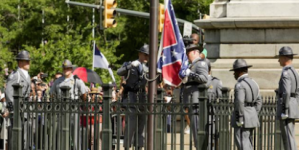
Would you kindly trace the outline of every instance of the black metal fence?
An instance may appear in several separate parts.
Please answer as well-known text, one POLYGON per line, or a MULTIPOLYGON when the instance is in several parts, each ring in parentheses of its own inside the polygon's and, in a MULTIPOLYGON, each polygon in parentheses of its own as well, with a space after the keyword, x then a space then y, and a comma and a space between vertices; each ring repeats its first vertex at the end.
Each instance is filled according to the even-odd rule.
MULTIPOLYGON (((154 139, 155 141, 154 150, 184 150, 188 149, 207 150, 231 150, 236 149, 233 134, 234 131, 230 124, 231 113, 234 111, 233 106, 233 98, 229 96, 230 89, 223 88, 223 97, 216 99, 208 98, 207 90, 205 86, 199 86, 199 103, 195 104, 184 104, 178 101, 172 101, 168 103, 164 100, 164 90, 158 89, 156 97, 156 102, 152 104, 146 102, 142 103, 122 103, 121 101, 111 102, 112 85, 103 85, 104 94, 102 99, 96 94, 90 94, 89 100, 84 100, 80 98, 76 100, 70 99, 69 87, 62 87, 62 94, 58 97, 44 97, 41 101, 27 100, 22 97, 22 87, 18 85, 14 85, 14 108, 12 130, 12 137, 9 143, 11 150, 31 149, 50 150, 110 150, 115 149, 119 150, 124 149, 123 145, 131 146, 131 149, 142 147, 146 150, 147 145, 146 140, 147 130, 143 130, 142 135, 138 135, 138 120, 134 122, 136 128, 130 129, 132 123, 129 118, 131 114, 146 118, 146 115, 155 115, 154 139), (190 134, 185 134, 184 129, 186 125, 185 118, 187 114, 190 118, 191 130, 190 134), (134 140, 130 143, 124 143, 125 132, 134 134, 134 140), (154 108, 152 112, 147 109, 151 104, 154 108), (196 123, 197 131, 191 126, 196 123), (138 142, 140 137, 144 143, 138 142), (194 133, 197 137, 194 142, 194 133), (197 121, 192 116, 198 117, 197 121)), ((253 142, 255 150, 279 150, 283 149, 281 140, 279 127, 275 119, 276 105, 276 101, 275 97, 264 97, 262 109, 260 113, 260 120, 261 126, 253 131, 253 142)))

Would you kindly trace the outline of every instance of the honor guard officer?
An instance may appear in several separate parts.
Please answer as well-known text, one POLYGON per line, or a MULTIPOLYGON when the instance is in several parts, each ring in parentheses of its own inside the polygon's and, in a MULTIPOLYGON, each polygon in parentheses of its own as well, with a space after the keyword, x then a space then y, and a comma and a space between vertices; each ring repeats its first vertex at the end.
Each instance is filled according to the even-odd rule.
POLYGON ((68 86, 71 88, 70 91, 70 96, 72 100, 77 100, 80 98, 85 101, 87 97, 87 94, 85 85, 83 81, 75 75, 74 76, 72 72, 73 70, 73 66, 70 60, 64 60, 62 67, 63 69, 63 76, 55 80, 52 87, 51 86, 50 94, 56 96, 58 99, 60 95, 61 97, 61 90, 60 88, 64 86, 68 86))
MULTIPOLYGON (((199 93, 198 86, 202 84, 206 84, 208 80, 208 66, 205 60, 200 57, 202 49, 204 47, 193 44, 191 44, 187 46, 186 51, 189 61, 190 62, 192 63, 185 72, 186 77, 183 80, 184 86, 182 90, 183 90, 183 101, 184 103, 197 104, 199 103, 199 93)), ((197 115, 189 115, 189 118, 193 117, 192 118, 192 124, 190 125, 193 130, 193 135, 194 139, 195 147, 197 147, 197 131, 198 125, 200 120, 199 120, 197 115)), ((194 108, 192 113, 196 113, 198 112, 198 108, 194 108)))
POLYGON ((299 119, 298 98, 298 92, 299 81, 298 83, 299 78, 298 74, 294 67, 292 65, 293 56, 295 55, 290 47, 282 47, 279 52, 279 62, 280 64, 283 68, 281 76, 279 83, 278 96, 279 98, 277 104, 277 116, 280 122, 280 126, 282 135, 283 137, 284 149, 287 150, 296 150, 297 148, 295 137, 295 133, 294 129, 295 125, 295 119, 299 119))
MULTIPOLYGON (((207 64, 209 69, 208 81, 206 85, 208 87, 208 91, 209 103, 210 103, 213 101, 217 100, 217 99, 222 97, 222 82, 217 78, 212 76, 211 73, 211 63, 209 59, 206 59, 207 64)), ((211 147, 207 148, 210 150, 211 149, 217 149, 214 147, 212 148, 212 144, 213 145, 215 145, 215 139, 216 137, 215 132, 216 134, 215 123, 214 111, 211 106, 210 108, 209 106, 209 110, 211 115, 209 115, 209 130, 208 128, 210 134, 209 135, 209 146, 211 146, 211 147), (212 135, 212 139, 211 137, 212 135)))
POLYGON ((246 61, 242 59, 238 59, 234 62, 233 67, 230 71, 234 71, 234 76, 237 81, 235 86, 234 101, 234 110, 231 122, 232 127, 234 128, 235 140, 238 150, 253 150, 253 148, 251 136, 251 132, 254 128, 259 127, 259 121, 258 114, 261 109, 262 105, 262 100, 260 96, 259 87, 257 83, 253 79, 249 78, 248 73, 248 68, 253 67, 247 65, 246 61))
MULTIPOLYGON (((123 102, 126 103, 142 103, 146 102, 146 94, 145 87, 147 83, 147 81, 145 77, 145 73, 148 71, 146 64, 148 60, 149 50, 149 45, 146 44, 140 48, 138 56, 139 56, 139 59, 132 62, 128 62, 124 63, 122 67, 117 70, 117 74, 120 76, 124 76, 125 78, 126 84, 123 84, 124 89, 123 96, 123 102)), ((137 124, 138 125, 138 129, 137 133, 138 137, 134 137, 134 140, 138 139, 137 144, 138 142, 138 149, 141 149, 143 146, 144 137, 142 135, 143 131, 145 127, 146 120, 146 116, 142 115, 131 114, 126 117, 128 120, 127 126, 126 124, 125 128, 124 141, 124 147, 125 149, 129 149, 131 147, 133 135, 136 135, 137 124)), ((129 108, 131 112, 135 112, 138 111, 134 108, 129 108)), ((135 140, 134 145, 136 142, 135 140)))
MULTIPOLYGON (((11 115, 9 116, 12 116, 13 112, 13 101, 14 103, 13 94, 13 85, 17 83, 21 84, 22 88, 22 93, 24 97, 24 100, 28 100, 30 95, 31 87, 30 89, 31 81, 30 76, 28 72, 30 68, 30 55, 28 51, 24 50, 20 52, 19 52, 16 58, 18 66, 17 70, 10 74, 9 78, 7 79, 6 92, 5 90, 6 99, 8 103, 8 108, 12 109, 10 111, 11 115)), ((10 149, 12 150, 12 143, 13 145, 12 138, 12 137, 13 117, 10 119, 11 123, 11 124, 8 130, 9 148, 10 149)), ((27 137, 26 139, 27 134, 27 130, 24 130, 24 147, 26 147, 28 143, 27 141, 26 143, 27 137)), ((27 129, 28 123, 29 122, 25 121, 24 122, 24 129, 27 129)), ((27 115, 25 113, 24 117, 27 121, 27 115)))
POLYGON ((217 78, 212 76, 211 73, 211 65, 210 60, 206 59, 207 64, 209 69, 208 81, 206 85, 207 85, 208 89, 208 92, 213 100, 213 98, 218 98, 222 97, 222 84, 221 80, 217 78))
MULTIPOLYGON (((70 87, 70 95, 71 101, 76 101, 80 99, 81 100, 86 101, 87 99, 87 92, 86 87, 83 81, 75 75, 72 74, 73 68, 71 61, 65 59, 62 65, 63 71, 63 76, 55 80, 55 81, 50 90, 50 95, 54 98, 54 102, 55 101, 61 100, 61 87, 66 86, 70 87)), ((73 131, 71 137, 73 137, 75 141, 77 141, 78 135, 78 126, 79 126, 77 122, 78 122, 78 114, 73 115, 72 113, 72 117, 71 122, 72 127, 71 131, 73 131)), ((78 145, 81 145, 75 142, 74 141, 74 145, 75 149, 79 149, 78 145)))

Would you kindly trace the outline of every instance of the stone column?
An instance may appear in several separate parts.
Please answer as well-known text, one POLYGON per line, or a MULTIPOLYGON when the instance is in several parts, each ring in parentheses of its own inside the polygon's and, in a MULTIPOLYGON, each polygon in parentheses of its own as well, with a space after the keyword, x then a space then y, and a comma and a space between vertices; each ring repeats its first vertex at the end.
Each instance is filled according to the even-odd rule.
MULTIPOLYGON (((276 55, 282 46, 290 46, 294 52, 299 54, 299 0, 222 0, 215 0, 210 6, 210 19, 202 20, 195 20, 195 23, 200 27, 205 30, 205 36, 206 48, 208 51, 208 58, 215 62, 212 63, 212 74, 223 81, 223 85, 230 88, 234 88, 235 80, 233 76, 233 73, 228 71, 232 66, 235 59, 240 58, 244 59, 254 67, 249 70, 250 76, 256 80, 259 85, 262 92, 267 93, 274 94, 274 89, 278 88, 278 81, 280 77, 281 71, 276 55)), ((299 61, 294 58, 295 68, 299 69, 299 61)))
POLYGON ((210 6, 210 17, 213 18, 220 18, 225 17, 227 16, 227 12, 226 14, 227 10, 226 8, 227 6, 227 2, 228 4, 229 0, 215 0, 210 6))

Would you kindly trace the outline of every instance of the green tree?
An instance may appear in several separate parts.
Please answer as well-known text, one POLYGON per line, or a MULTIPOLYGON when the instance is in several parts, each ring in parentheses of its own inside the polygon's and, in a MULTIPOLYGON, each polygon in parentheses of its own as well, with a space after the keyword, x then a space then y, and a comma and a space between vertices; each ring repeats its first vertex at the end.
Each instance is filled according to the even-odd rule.
MULTIPOLYGON (((12 62, 15 68, 16 64, 14 60, 11 52, 15 52, 14 55, 19 50, 26 49, 30 51, 33 58, 30 73, 32 77, 41 71, 49 73, 49 75, 54 75, 56 71, 61 71, 61 64, 64 59, 70 59, 75 65, 90 68, 92 67, 92 42, 91 31, 93 27, 92 22, 92 9, 75 6, 69 6, 65 4, 65 1, 57 0, 2 0, 0 4, 0 64, 2 68, 9 62, 12 62), (43 44, 43 40, 47 40, 47 44, 43 44), (45 22, 41 23, 44 17, 45 22), (69 21, 66 20, 69 16, 69 21), (20 10, 18 8, 19 4, 20 10)), ((96 22, 96 42, 98 47, 108 60, 114 67, 114 71, 125 61, 133 60, 137 58, 136 50, 140 48, 145 43, 149 43, 149 19, 141 18, 119 14, 117 18, 118 26, 114 28, 102 30, 100 27, 101 22, 98 10, 95 14, 96 22)), ((213 0, 172 0, 177 17, 191 22, 199 18, 198 9, 203 13, 208 13, 210 4, 213 0)), ((118 7, 121 8, 145 12, 149 12, 150 6, 149 1, 139 0, 118 0, 118 7)), ((105 83, 111 81, 107 71, 102 69, 96 69, 105 83)), ((85 3, 94 3, 99 0, 76 0, 85 3)), ((117 81, 119 81, 119 77, 116 75, 117 81)), ((2 82, 0 78, 0 87, 2 82)))

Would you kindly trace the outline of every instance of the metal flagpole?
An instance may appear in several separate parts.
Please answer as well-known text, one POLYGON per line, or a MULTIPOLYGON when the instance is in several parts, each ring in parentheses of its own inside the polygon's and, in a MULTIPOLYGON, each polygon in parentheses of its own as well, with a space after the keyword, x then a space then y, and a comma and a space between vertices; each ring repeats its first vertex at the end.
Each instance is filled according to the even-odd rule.
MULTIPOLYGON (((20 22, 20 0, 18 0, 18 23, 19 29, 21 27, 20 22)), ((18 48, 17 52, 19 52, 20 46, 20 42, 18 42, 18 48)))
POLYGON ((94 15, 95 11, 95 8, 93 8, 92 23, 93 27, 92 31, 93 45, 93 57, 92 70, 94 70, 94 61, 95 47, 95 43, 96 45, 95 40, 95 13, 94 15))
MULTIPOLYGON (((149 57, 149 75, 150 79, 154 79, 156 77, 157 65, 157 58, 158 38, 158 24, 159 4, 159 0, 151 0, 150 3, 150 42, 149 46, 150 50, 149 57)), ((151 113, 149 116, 148 114, 147 131, 147 150, 153 150, 154 148, 154 117, 151 113)), ((157 83, 156 85, 156 81, 157 80, 149 81, 149 82, 148 103, 152 104, 148 107, 149 112, 153 112, 153 108, 154 98, 156 93, 157 83)))
POLYGON ((44 16, 44 8, 42 11, 42 45, 44 50, 44 43, 45 45, 44 36, 44 25, 45 21, 44 16))

